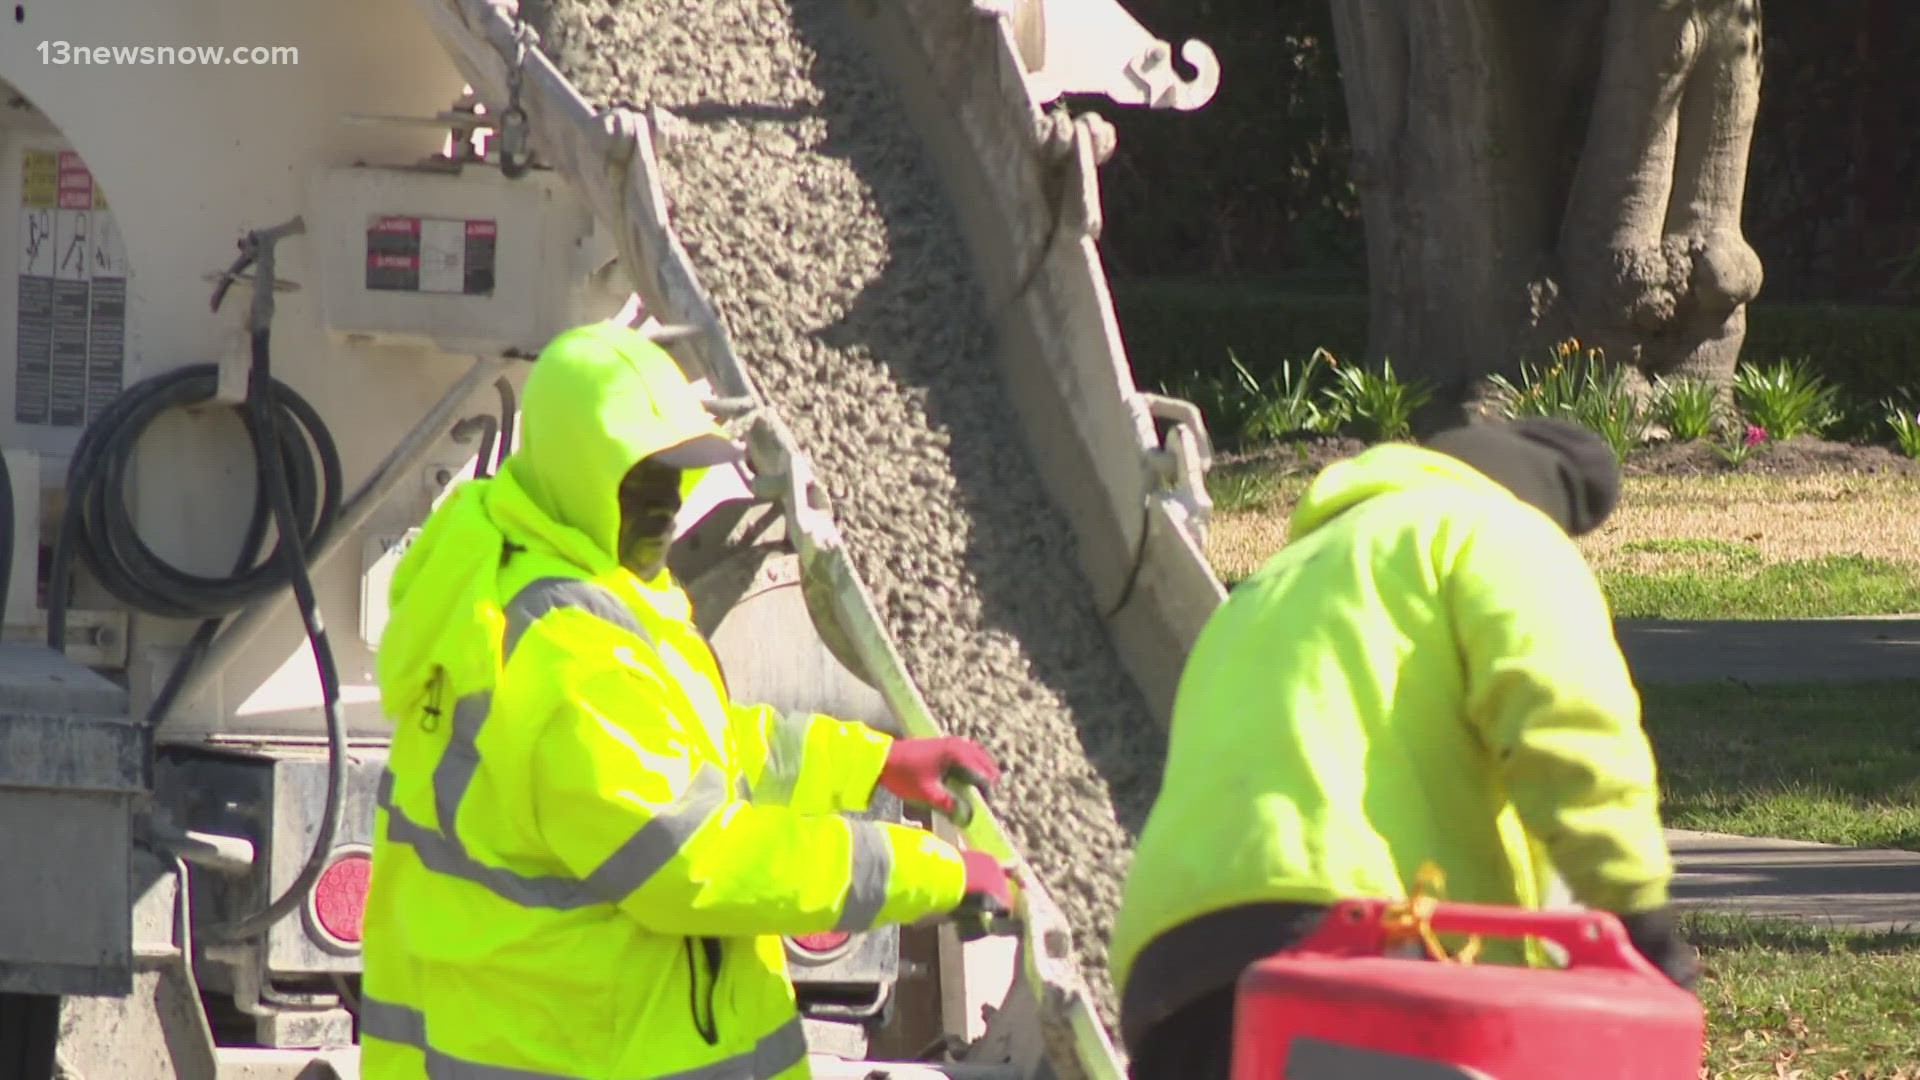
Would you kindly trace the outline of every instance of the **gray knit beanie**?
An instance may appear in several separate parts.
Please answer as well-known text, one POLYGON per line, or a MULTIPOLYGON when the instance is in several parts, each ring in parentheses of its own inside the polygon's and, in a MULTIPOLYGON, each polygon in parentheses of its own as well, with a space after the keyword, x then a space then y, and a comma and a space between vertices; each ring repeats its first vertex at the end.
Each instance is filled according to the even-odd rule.
POLYGON ((1459 459, 1555 519, 1570 536, 1581 536, 1600 525, 1612 511, 1619 496, 1620 478, 1618 464, 1609 446, 1597 434, 1573 422, 1540 418, 1527 418, 1508 422, 1467 425, 1439 433, 1427 442, 1427 448, 1459 459))

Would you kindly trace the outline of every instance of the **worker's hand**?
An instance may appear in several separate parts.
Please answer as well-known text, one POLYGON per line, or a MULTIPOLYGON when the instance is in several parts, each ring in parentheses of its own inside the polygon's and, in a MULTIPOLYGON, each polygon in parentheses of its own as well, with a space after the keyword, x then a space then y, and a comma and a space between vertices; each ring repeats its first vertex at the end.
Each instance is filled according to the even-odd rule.
POLYGON ((942 784, 949 776, 983 789, 997 782, 1000 774, 997 765, 981 747, 969 740, 955 737, 896 740, 891 746, 878 783, 906 803, 931 806, 945 813, 952 813, 955 806, 954 795, 942 784))
POLYGON ((1680 935, 1677 919, 1671 909, 1664 907, 1650 912, 1618 916, 1635 948, 1651 963, 1682 988, 1692 990, 1700 972, 1700 966, 1696 950, 1680 935))
POLYGON ((966 915, 1003 915, 1012 912, 1011 880, 1007 870, 997 859, 981 851, 967 850, 961 852, 965 870, 965 882, 962 899, 955 913, 966 915))

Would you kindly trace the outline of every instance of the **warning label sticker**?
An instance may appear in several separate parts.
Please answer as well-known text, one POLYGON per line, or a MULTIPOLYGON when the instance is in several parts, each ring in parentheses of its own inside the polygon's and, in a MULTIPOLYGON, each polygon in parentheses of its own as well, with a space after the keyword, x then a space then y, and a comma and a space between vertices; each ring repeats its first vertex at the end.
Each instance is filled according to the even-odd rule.
POLYGON ((490 295, 494 288, 497 228, 495 220, 376 215, 370 218, 366 230, 366 259, 365 286, 368 290, 401 291, 454 295, 490 295))
POLYGON ((23 207, 49 209, 56 206, 58 199, 58 162, 56 154, 45 152, 27 152, 23 165, 23 207))
POLYGON ((18 317, 16 333, 15 421, 60 427, 82 427, 100 413, 123 389, 126 345, 127 261, 117 228, 97 182, 76 153, 35 151, 23 155, 21 205, 18 222, 18 317))

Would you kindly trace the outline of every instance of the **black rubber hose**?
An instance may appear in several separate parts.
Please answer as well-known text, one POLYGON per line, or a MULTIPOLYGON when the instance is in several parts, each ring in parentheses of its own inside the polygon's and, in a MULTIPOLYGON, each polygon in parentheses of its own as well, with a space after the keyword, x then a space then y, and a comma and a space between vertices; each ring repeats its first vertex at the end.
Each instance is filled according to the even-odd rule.
POLYGON ((167 410, 206 404, 216 398, 218 366, 196 364, 157 376, 126 390, 83 434, 69 466, 68 502, 55 546, 48 603, 48 645, 64 653, 68 571, 76 553, 83 556, 104 588, 127 605, 161 617, 203 619, 147 716, 150 728, 163 720, 189 674, 211 645, 225 617, 292 585, 322 684, 329 749, 328 784, 320 830, 306 864, 285 893, 259 912, 205 933, 210 940, 231 941, 260 931, 292 912, 318 877, 331 850, 343 810, 347 758, 337 670, 307 570, 306 551, 324 544, 336 523, 341 503, 342 471, 333 437, 311 403, 271 376, 268 331, 253 333, 249 391, 244 406, 236 406, 253 446, 256 467, 255 504, 234 572, 220 579, 183 572, 159 557, 136 533, 126 501, 126 476, 135 446, 148 426, 167 410), (256 563, 269 523, 278 533, 269 559, 256 563))
POLYGON ((452 434, 455 441, 461 441, 470 436, 470 424, 485 428, 474 463, 473 479, 486 479, 490 474, 490 463, 494 460, 498 428, 498 420, 491 415, 479 414, 461 421, 454 426, 452 434))
POLYGON ((225 577, 205 577, 180 570, 155 554, 136 532, 127 503, 126 480, 134 449, 144 432, 163 412, 212 402, 219 382, 216 364, 186 366, 139 383, 118 397, 81 437, 69 467, 68 500, 54 554, 49 601, 49 646, 63 650, 67 600, 65 584, 76 547, 106 591, 130 607, 165 618, 222 618, 278 591, 288 583, 285 558, 290 540, 313 546, 332 529, 341 503, 342 473, 333 438, 314 408, 288 386, 271 380, 261 402, 292 422, 266 429, 278 452, 262 454, 260 410, 235 405, 256 447, 256 502, 248 534, 263 533, 271 511, 266 499, 269 475, 281 475, 290 483, 295 510, 294 529, 282 530, 267 561, 256 564, 251 552, 243 551, 245 566, 225 577))
MULTIPOLYGON (((296 909, 316 882, 328 858, 344 812, 347 760, 344 718, 341 713, 339 676, 310 577, 294 493, 283 458, 271 452, 283 446, 277 421, 276 381, 271 377, 269 330, 262 326, 252 332, 252 369, 248 396, 254 422, 251 428, 261 477, 265 482, 282 545, 275 550, 284 562, 303 621, 322 689, 328 744, 328 777, 321 821, 306 864, 284 893, 258 912, 203 933, 204 940, 230 942, 264 930, 296 909), (275 458, 279 468, 268 465, 275 458)), ((338 467, 336 458, 328 491, 337 493, 338 467)), ((324 432, 324 424, 316 424, 317 431, 324 432)), ((330 513, 322 519, 331 525, 330 513)))
POLYGON ((511 454, 517 414, 517 403, 513 383, 502 375, 495 383, 501 402, 498 445, 492 471, 496 474, 511 454))

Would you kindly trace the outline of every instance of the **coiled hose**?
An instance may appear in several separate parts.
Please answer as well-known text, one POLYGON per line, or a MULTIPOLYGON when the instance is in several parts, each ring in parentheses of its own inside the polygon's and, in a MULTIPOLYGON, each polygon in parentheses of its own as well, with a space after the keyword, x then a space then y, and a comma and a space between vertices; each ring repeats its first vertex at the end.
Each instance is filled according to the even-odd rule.
POLYGON ((255 502, 239 557, 231 574, 215 579, 182 571, 157 555, 137 534, 127 506, 126 477, 135 446, 152 422, 168 410, 206 404, 216 398, 218 365, 191 365, 145 380, 123 393, 83 434, 69 466, 67 502, 52 561, 48 606, 48 646, 64 652, 67 598, 65 584, 77 548, 106 591, 129 606, 156 616, 203 620, 145 718, 150 731, 164 720, 191 670, 204 656, 226 617, 291 585, 305 627, 323 691, 329 762, 325 808, 309 859, 285 893, 259 912, 202 934, 213 941, 232 941, 265 929, 293 910, 320 875, 343 812, 347 759, 338 674, 307 568, 306 550, 325 544, 341 506, 342 470, 332 435, 311 403, 271 375, 269 329, 253 329, 249 389, 244 407, 235 406, 249 433, 256 462, 255 502), (277 533, 274 549, 263 563, 258 557, 270 523, 277 533))

